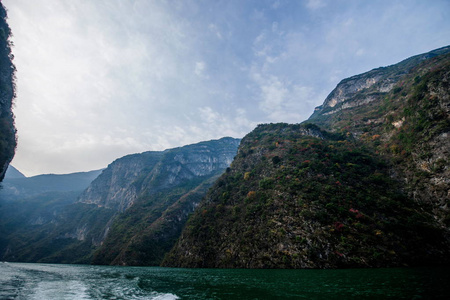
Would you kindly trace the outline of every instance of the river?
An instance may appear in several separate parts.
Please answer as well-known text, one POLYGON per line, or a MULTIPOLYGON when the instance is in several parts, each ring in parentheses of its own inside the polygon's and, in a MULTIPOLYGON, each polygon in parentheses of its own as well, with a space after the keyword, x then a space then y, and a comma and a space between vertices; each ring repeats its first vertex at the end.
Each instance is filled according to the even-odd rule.
POLYGON ((153 267, 126 267, 46 264, 0 263, 0 299, 34 299, 38 300, 53 299, 154 299, 162 300, 181 299, 447 299, 450 294, 450 273, 448 268, 408 268, 374 269, 314 270, 255 270, 233 269, 177 269, 153 267))

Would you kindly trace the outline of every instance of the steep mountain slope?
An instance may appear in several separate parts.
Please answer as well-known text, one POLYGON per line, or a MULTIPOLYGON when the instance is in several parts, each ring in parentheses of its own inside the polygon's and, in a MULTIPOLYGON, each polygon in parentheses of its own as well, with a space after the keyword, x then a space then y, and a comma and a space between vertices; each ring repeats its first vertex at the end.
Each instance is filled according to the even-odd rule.
POLYGON ((90 184, 103 170, 93 170, 95 171, 73 173, 69 174, 47 174, 28 177, 11 177, 7 175, 5 178, 0 191, 0 199, 5 200, 23 199, 50 192, 71 192, 76 191, 80 192, 87 188, 90 184))
POLYGON ((12 62, 11 44, 9 38, 11 34, 11 31, 6 21, 7 17, 6 11, 2 3, 0 3, 0 182, 3 178, 8 166, 14 155, 16 145, 16 141, 14 121, 14 117, 12 111, 12 103, 15 96, 15 85, 14 81, 15 77, 15 67, 12 62))
POLYGON ((372 102, 379 103, 385 96, 395 88, 397 93, 403 84, 397 84, 401 81, 404 81, 408 74, 417 74, 414 76, 421 76, 417 73, 420 65, 425 62, 425 66, 430 63, 429 59, 445 54, 450 53, 450 46, 446 46, 426 53, 414 56, 394 65, 378 68, 365 73, 342 80, 332 92, 328 96, 325 100, 323 105, 316 108, 309 120, 329 130, 336 130, 336 124, 339 129, 339 121, 343 118, 350 119, 349 109, 361 107, 362 109, 372 102))
POLYGON ((138 196, 140 187, 135 184, 138 179, 151 171, 161 159, 163 152, 145 152, 145 153, 129 155, 118 159, 109 165, 104 171, 83 193, 80 197, 79 202, 88 203, 122 212, 131 206, 138 196))
POLYGON ((178 242, 163 262, 164 266, 203 267, 281 268, 319 268, 448 264, 450 251, 449 206, 449 100, 450 48, 446 47, 423 55, 417 56, 390 67, 377 69, 342 81, 305 124, 298 125, 278 124, 261 125, 243 139, 235 161, 209 192, 187 224, 178 242))
POLYGON ((114 212, 91 205, 76 203, 77 198, 82 191, 73 191, 71 192, 47 192, 24 199, 4 202, 0 204, 0 260, 5 261, 31 262, 68 263, 89 263, 92 252, 92 244, 94 240, 99 239, 105 224, 113 217, 114 212))
POLYGON ((71 191, 73 187, 81 184, 80 178, 95 173, 80 173, 64 175, 43 175, 29 178, 15 179, 7 179, 5 183, 9 190, 13 189, 10 185, 14 182, 14 190, 18 192, 5 200, 0 199, 0 259, 10 261, 67 263, 91 263, 94 251, 98 250, 94 262, 104 264, 159 264, 164 254, 172 247, 188 216, 194 209, 216 177, 220 175, 231 162, 236 155, 239 139, 225 138, 159 152, 148 152, 126 156, 113 162, 92 182, 83 186, 86 190, 71 191))
POLYGON ((11 165, 9 165, 7 170, 5 174, 5 177, 10 178, 25 178, 26 176, 19 171, 14 167, 11 165))
POLYGON ((132 162, 133 168, 122 166, 122 160, 115 161, 86 191, 80 198, 81 203, 94 203, 100 206, 109 207, 123 213, 117 216, 108 232, 106 239, 100 249, 95 253, 94 264, 148 265, 156 265, 160 263, 164 255, 173 245, 189 215, 194 209, 214 181, 230 164, 236 154, 239 140, 230 138, 224 138, 219 140, 209 141, 156 153, 154 152, 146 153, 140 158, 148 162, 147 168, 141 168, 136 157, 125 157, 126 162, 132 162), (122 171, 127 168, 127 172, 122 171), (119 194, 120 198, 115 196, 119 194))
POLYGON ((88 222, 93 228, 102 223, 103 218, 111 218, 113 214, 108 211, 75 203, 80 194, 102 170, 60 175, 49 174, 31 177, 9 176, 11 172, 7 172, 0 194, 0 260, 35 262, 39 261, 58 262, 80 262, 84 256, 89 255, 91 250, 90 245, 84 246, 93 237, 86 235, 86 228, 82 228, 88 222), (73 240, 78 242, 73 244, 73 240))
MULTIPOLYGON (((358 94, 341 93, 342 97, 346 99, 340 108, 329 111, 329 106, 315 112, 309 121, 332 129, 337 132, 348 132, 386 157, 393 164, 392 169, 393 175, 402 182, 409 196, 419 203, 426 203, 432 205, 435 217, 447 231, 450 224, 450 213, 449 209, 450 201, 450 160, 450 47, 445 47, 405 61, 418 60, 416 65, 408 67, 409 72, 399 78, 390 91, 374 95, 372 87, 360 90, 358 94), (364 105, 357 105, 357 103, 365 103, 364 105), (368 103, 365 99, 371 99, 368 103)), ((398 69, 404 62, 388 68, 398 69)), ((343 89, 339 84, 332 94, 343 89)), ((378 83, 383 84, 386 78, 381 77, 378 83)))

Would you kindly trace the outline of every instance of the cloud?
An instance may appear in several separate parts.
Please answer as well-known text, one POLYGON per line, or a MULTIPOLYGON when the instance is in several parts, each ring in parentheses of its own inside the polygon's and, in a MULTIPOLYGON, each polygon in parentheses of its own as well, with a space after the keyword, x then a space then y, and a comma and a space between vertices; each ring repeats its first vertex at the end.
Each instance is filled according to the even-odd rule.
POLYGON ((313 10, 317 10, 326 6, 324 0, 307 0, 306 5, 307 8, 313 10))
POLYGON ((256 79, 260 86, 262 99, 260 103, 260 108, 267 113, 273 113, 274 111, 278 111, 282 109, 283 104, 287 99, 289 91, 286 83, 281 82, 278 77, 272 76, 268 78, 262 78, 258 74, 256 79))
POLYGON ((195 63, 195 66, 194 73, 198 76, 206 79, 210 77, 207 75, 205 75, 206 70, 206 66, 205 62, 201 61, 199 61, 195 63))
POLYGON ((211 24, 208 25, 208 29, 213 33, 214 33, 217 38, 221 40, 223 39, 222 33, 220 31, 216 25, 211 23, 211 24))
POLYGON ((262 100, 259 101, 259 108, 266 113, 268 121, 275 122, 282 120, 285 122, 296 123, 304 119, 311 114, 310 108, 317 103, 318 97, 321 101, 323 95, 317 95, 312 87, 304 86, 299 84, 295 84, 291 81, 284 81, 277 77, 272 75, 264 75, 257 73, 253 73, 254 79, 260 91, 258 98, 262 100))

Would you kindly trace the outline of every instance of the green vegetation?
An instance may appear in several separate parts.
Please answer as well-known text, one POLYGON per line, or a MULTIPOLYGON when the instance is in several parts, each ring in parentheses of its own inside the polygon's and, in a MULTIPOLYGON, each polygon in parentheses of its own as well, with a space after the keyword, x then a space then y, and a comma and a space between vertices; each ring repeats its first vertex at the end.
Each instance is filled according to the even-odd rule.
POLYGON ((435 236, 442 236, 442 231, 428 225, 434 220, 420 213, 420 207, 401 192, 399 183, 390 178, 388 164, 364 145, 350 138, 330 140, 321 139, 316 127, 305 136, 306 125, 271 124, 260 126, 245 137, 231 169, 221 177, 206 197, 210 201, 204 202, 189 221, 181 239, 167 258, 165 264, 186 267, 245 267, 268 268, 338 267, 403 265, 412 261, 423 252, 422 243, 433 244, 435 236), (418 247, 416 253, 408 252, 418 247), (189 249, 190 255, 186 255, 185 249, 189 249))
MULTIPOLYGON (((137 197, 129 208, 114 218, 107 237, 100 248, 95 252, 93 263, 98 264, 133 265, 159 265, 165 255, 173 246, 188 218, 218 176, 224 172, 229 163, 236 154, 239 140, 230 138, 225 138, 218 140, 210 141, 168 150, 160 153, 156 162, 149 164, 149 168, 144 168, 135 179, 122 178, 130 183, 123 194, 125 198, 128 191, 137 191, 137 197)), ((128 169, 130 164, 126 164, 119 168, 128 169)), ((115 178, 122 176, 122 174, 115 174, 115 178)), ((99 190, 105 190, 99 183, 99 190)), ((113 186, 111 190, 116 190, 117 186, 113 186)), ((111 193, 109 189, 106 189, 107 193, 111 193)), ((105 205, 109 205, 106 200, 105 205)))
POLYGON ((167 252, 172 248, 182 229, 189 215, 200 201, 216 177, 205 176, 186 181, 175 188, 163 190, 155 194, 149 194, 141 196, 132 207, 116 217, 106 239, 103 244, 95 253, 92 263, 97 264, 155 265, 159 265, 167 252))
POLYGON ((236 153, 237 141, 229 138, 163 151, 131 155, 113 162, 91 185, 75 204, 74 194, 54 194, 49 198, 32 197, 30 206, 21 206, 21 202, 4 203, 0 210, 14 212, 0 222, 0 253, 9 260, 53 262, 93 262, 97 264, 138 265, 159 265, 185 267, 256 268, 314 268, 383 267, 450 263, 450 202, 449 195, 450 103, 450 46, 408 59, 396 65, 378 69, 343 80, 307 122, 300 124, 261 124, 244 138, 230 167, 225 166, 236 153), (28 221, 33 223, 34 229, 22 224, 28 221))
POLYGON ((7 166, 14 156, 16 144, 16 130, 14 124, 14 117, 12 111, 12 104, 15 97, 15 67, 12 63, 11 44, 9 40, 11 33, 10 29, 6 21, 7 17, 6 10, 0 2, 0 181, 3 179, 7 166))
POLYGON ((73 191, 71 192, 47 192, 27 199, 2 202, 0 208, 1 219, 0 226, 2 240, 0 244, 0 256, 2 260, 26 262, 87 263, 91 262, 92 240, 98 240, 103 233, 104 225, 114 212, 108 209, 100 208, 94 205, 75 203, 77 197, 81 191, 73 191), (87 227, 89 223, 89 231, 87 227))
POLYGON ((0 200, 0 228, 0 259, 11 261, 70 263, 85 263, 131 265, 158 265, 176 241, 187 219, 218 176, 223 173, 236 153, 239 141, 230 137, 158 152, 148 152, 131 155, 118 159, 110 165, 93 181, 95 175, 100 172, 79 173, 64 175, 42 175, 31 178, 7 179, 0 200), (74 188, 88 189, 73 192, 74 188), (19 196, 13 194, 20 190, 19 196))
MULTIPOLYGON (((294 125, 282 124, 260 125, 243 139, 236 158, 231 167, 216 183, 189 221, 181 237, 163 263, 168 266, 194 267, 285 268, 312 268, 367 267, 443 264, 449 264, 450 214, 448 152, 450 145, 449 106, 450 56, 448 47, 408 59, 396 65, 375 70, 343 80, 336 89, 340 102, 319 107, 307 123, 294 125)), ((327 99, 334 97, 334 90, 327 99)))

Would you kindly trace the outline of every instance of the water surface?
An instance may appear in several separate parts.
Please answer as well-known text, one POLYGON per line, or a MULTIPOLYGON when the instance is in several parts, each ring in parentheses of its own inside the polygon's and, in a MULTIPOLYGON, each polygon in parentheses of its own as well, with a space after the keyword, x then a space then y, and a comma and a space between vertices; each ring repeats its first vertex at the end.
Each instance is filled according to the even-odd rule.
POLYGON ((447 299, 450 294, 450 268, 412 268, 321 270, 254 270, 232 269, 178 269, 151 267, 122 267, 100 266, 10 263, 0 263, 0 299, 164 299, 447 299))

